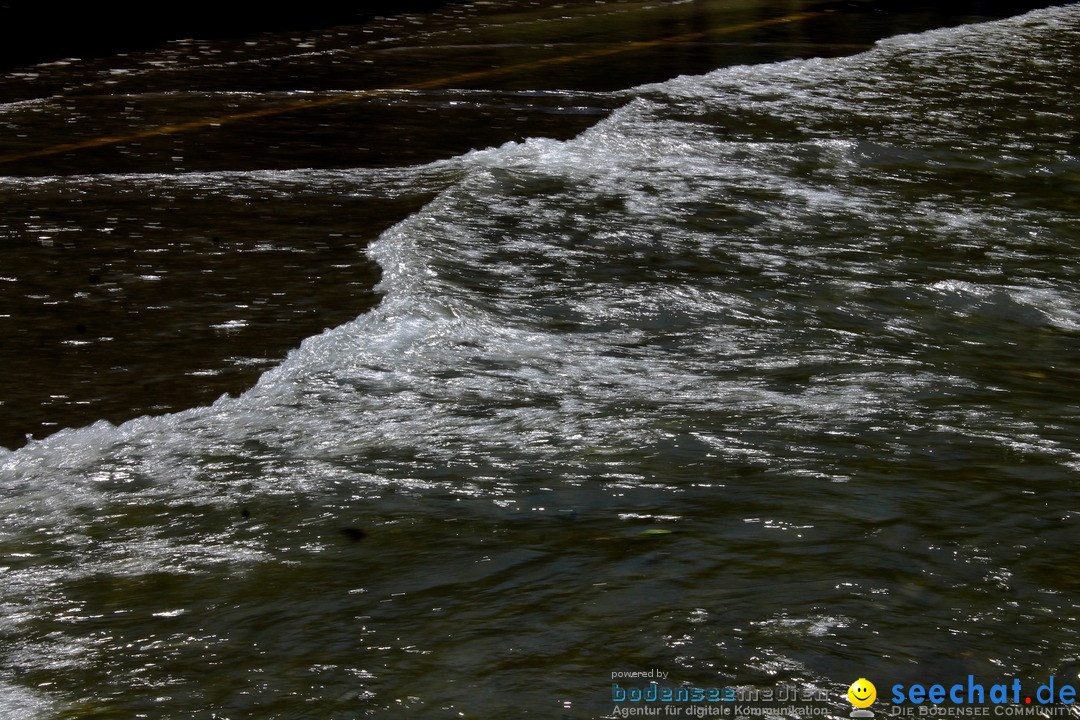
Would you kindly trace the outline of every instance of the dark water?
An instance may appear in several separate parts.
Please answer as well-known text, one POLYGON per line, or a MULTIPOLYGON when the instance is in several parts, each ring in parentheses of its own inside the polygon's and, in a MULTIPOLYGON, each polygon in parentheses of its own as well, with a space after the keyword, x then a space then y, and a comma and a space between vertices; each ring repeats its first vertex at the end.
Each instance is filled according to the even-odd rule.
POLYGON ((107 57, 126 52, 149 51, 175 38, 231 39, 244 38, 262 33, 308 31, 330 26, 366 23, 379 16, 430 11, 447 4, 449 0, 365 0, 359 3, 338 3, 315 0, 301 4, 260 5, 257 9, 246 3, 216 3, 209 0, 188 0, 163 11, 116 2, 77 4, 9 0, 0 6, 0 70, 70 58, 107 57))
MULTIPOLYGON (((885 36, 1021 10, 1021 5, 980 2, 927 5, 694 2, 545 3, 450 4, 442 11, 311 31, 267 33, 237 40, 188 40, 114 57, 69 60, 17 70, 0 77, 0 174, 11 178, 0 185, 0 334, 8 339, 0 348, 0 446, 15 448, 60 429, 206 405, 225 393, 239 394, 304 338, 350 320, 374 304, 378 268, 362 251, 389 226, 421 208, 437 189, 404 187, 370 197, 354 193, 347 176, 330 174, 256 175, 249 171, 405 167, 530 137, 571 138, 626 101, 611 91, 733 64, 852 54, 885 36), (349 94, 434 81, 426 90, 375 95, 349 94), (187 123, 198 126, 183 132, 168 130, 187 123), (541 64, 569 56, 574 62, 541 64)), ((201 9, 191 6, 173 19, 184 27, 201 9)), ((302 16, 309 20, 327 8, 315 2, 302 16)), ((69 13, 56 19, 57 26, 76 27, 69 13)), ((250 22, 275 22, 272 11, 250 22)))
MULTIPOLYGON (((253 307, 278 303, 263 317, 304 309, 269 280, 236 280, 250 307, 202 301, 215 338, 236 343, 236 367, 269 367, 245 393, 182 412, 62 431, 0 456, 1 688, 12 718, 616 717, 612 673, 661 669, 669 686, 811 692, 819 699, 782 717, 848 717, 847 686, 862 676, 877 684, 880 717, 895 684, 1020 681, 1029 697, 1045 682, 1080 684, 1077 622, 1078 334, 1078 5, 998 21, 891 38, 857 55, 731 67, 620 91, 431 91, 439 108, 541 106, 589 125, 568 140, 538 136, 400 167, 375 161, 345 167, 266 168, 286 155, 269 152, 252 167, 5 177, 5 194, 27 214, 93 197, 78 230, 64 230, 62 213, 28 222, 42 249, 78 243, 85 223, 99 243, 124 237, 123 283, 102 268, 77 302, 89 304, 143 283, 169 318, 186 299, 179 286, 207 288, 253 262, 280 266, 280 287, 338 269, 342 306, 369 289, 348 255, 380 231, 367 256, 380 269, 379 304, 315 336, 275 364, 257 348, 253 307), (190 213, 188 235, 166 223, 170 198, 190 213), (371 220, 364 208, 398 208, 406 217, 371 220)), ((55 154, 32 165, 83 161, 55 154)), ((196 142, 180 134, 152 142, 196 142)), ((759 32, 802 32, 772 24, 759 32)))

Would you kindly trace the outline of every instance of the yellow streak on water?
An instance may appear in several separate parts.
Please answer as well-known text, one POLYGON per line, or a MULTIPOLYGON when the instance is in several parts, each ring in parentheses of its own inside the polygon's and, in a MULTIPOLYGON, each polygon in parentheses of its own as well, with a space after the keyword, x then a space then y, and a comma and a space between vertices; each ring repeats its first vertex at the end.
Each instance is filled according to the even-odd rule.
POLYGON ((736 33, 772 25, 803 21, 826 13, 811 11, 677 35, 646 41, 628 42, 583 53, 572 54, 447 76, 430 80, 407 84, 393 90, 375 89, 352 91, 318 99, 306 99, 252 111, 223 115, 189 122, 157 126, 126 135, 101 137, 0 156, 0 163, 7 163, 40 157, 111 145, 147 138, 193 131, 240 121, 254 119, 342 103, 396 91, 411 91, 450 87, 478 80, 613 55, 644 50, 659 46, 702 39, 711 36, 736 33))

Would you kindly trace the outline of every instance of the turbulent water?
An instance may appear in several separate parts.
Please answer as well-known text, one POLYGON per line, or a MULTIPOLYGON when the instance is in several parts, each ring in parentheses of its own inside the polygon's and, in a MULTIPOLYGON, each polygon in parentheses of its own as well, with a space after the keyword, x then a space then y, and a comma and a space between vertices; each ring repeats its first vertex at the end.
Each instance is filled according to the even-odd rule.
POLYGON ((271 186, 286 194, 316 184, 358 199, 439 193, 423 210, 390 229, 369 250, 383 269, 383 302, 354 321, 311 338, 243 395, 185 412, 63 432, 0 456, 0 687, 8 718, 89 718, 607 717, 613 712, 612 672, 662 669, 672 685, 823 691, 832 716, 849 714, 843 691, 859 676, 875 681, 881 698, 894 683, 1020 680, 1032 689, 1053 676, 1078 682, 1080 409, 1080 158, 1080 6, 1068 5, 998 22, 893 38, 856 57, 737 67, 625 91, 623 108, 571 141, 530 140, 407 169, 122 177, 127 184, 271 186))

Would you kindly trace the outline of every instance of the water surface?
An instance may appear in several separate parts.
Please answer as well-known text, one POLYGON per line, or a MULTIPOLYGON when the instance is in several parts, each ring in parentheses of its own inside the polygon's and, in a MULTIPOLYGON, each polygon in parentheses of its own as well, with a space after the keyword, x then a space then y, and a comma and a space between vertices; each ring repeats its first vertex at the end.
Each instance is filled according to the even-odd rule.
MULTIPOLYGON (((724 68, 616 93, 620 108, 569 140, 531 138, 410 167, 144 176, 150 194, 214 194, 222 184, 251 197, 334 195, 343 203, 413 199, 424 206, 382 233, 367 252, 381 270, 378 306, 309 339, 241 395, 182 412, 65 431, 0 455, 1 681, 13 717, 326 718, 383 717, 612 717, 611 672, 663 668, 672 684, 825 691, 831 717, 851 712, 842 692, 859 676, 885 690, 896 683, 1021 680, 1031 690, 1052 676, 1077 683, 1079 575, 1076 570, 1078 446, 1077 96, 1080 7, 1071 4, 1001 21, 891 38, 858 55, 724 68)), ((126 177, 85 181, 86 192, 133 183, 126 177)), ((5 181, 55 189, 57 179, 5 181)))
POLYGON ((437 13, 408 13, 363 23, 229 39, 186 39, 110 57, 70 58, 0 74, 0 332, 8 341, 0 345, 0 446, 16 448, 62 429, 207 405, 224 393, 239 394, 306 337, 351 320, 378 301, 372 290, 380 269, 362 251, 385 230, 420 209, 441 186, 411 186, 407 176, 390 191, 356 192, 346 173, 313 171, 411 167, 526 138, 570 139, 627 101, 616 90, 731 65, 853 54, 886 35, 987 18, 1036 3, 953 3, 944 8, 909 3, 899 8, 864 2, 830 5, 775 0, 563 3, 536 0, 528 2, 451 3, 437 13))

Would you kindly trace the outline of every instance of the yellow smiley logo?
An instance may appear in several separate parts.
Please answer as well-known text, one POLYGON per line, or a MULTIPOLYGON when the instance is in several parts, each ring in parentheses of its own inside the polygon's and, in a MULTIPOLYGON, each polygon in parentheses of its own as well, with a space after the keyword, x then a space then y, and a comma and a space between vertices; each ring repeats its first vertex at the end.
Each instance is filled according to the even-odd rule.
POLYGON ((876 698, 876 688, 872 683, 864 678, 860 678, 849 687, 847 695, 850 702, 857 708, 865 708, 872 704, 876 698))

